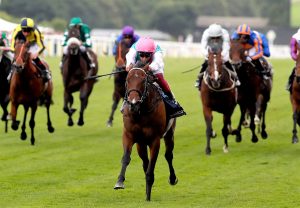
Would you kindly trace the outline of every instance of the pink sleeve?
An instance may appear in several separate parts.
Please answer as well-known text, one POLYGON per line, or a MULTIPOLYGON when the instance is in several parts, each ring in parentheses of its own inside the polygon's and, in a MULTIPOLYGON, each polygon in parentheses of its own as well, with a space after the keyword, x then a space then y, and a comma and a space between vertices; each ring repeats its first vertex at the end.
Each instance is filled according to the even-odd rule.
POLYGON ((297 57, 297 42, 295 38, 291 38, 290 45, 290 52, 292 59, 296 61, 297 57))

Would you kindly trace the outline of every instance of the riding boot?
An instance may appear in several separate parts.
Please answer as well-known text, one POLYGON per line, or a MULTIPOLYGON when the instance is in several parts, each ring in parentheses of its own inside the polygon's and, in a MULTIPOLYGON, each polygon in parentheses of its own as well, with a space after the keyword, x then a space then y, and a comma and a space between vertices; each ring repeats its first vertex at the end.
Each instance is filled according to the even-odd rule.
POLYGON ((51 75, 49 71, 42 62, 39 58, 38 56, 35 60, 34 58, 33 60, 36 65, 40 70, 41 72, 41 76, 44 82, 48 82, 51 78, 51 75))
POLYGON ((194 86, 200 90, 201 86, 201 84, 203 77, 205 71, 208 66, 208 62, 206 59, 202 65, 201 69, 198 75, 194 86))
POLYGON ((241 84, 238 77, 236 72, 234 68, 229 61, 226 61, 224 64, 226 67, 227 68, 234 73, 230 73, 230 74, 233 78, 235 80, 235 84, 236 86, 240 86, 241 84))
POLYGON ((183 115, 187 115, 186 114, 184 110, 177 101, 176 101, 174 96, 172 92, 171 91, 169 92, 165 92, 165 95, 167 95, 169 99, 173 104, 173 108, 171 109, 169 113, 169 117, 172 118, 179 117, 183 115))
POLYGON ((257 59, 252 61, 255 65, 259 73, 259 75, 261 75, 263 79, 267 79, 266 80, 270 78, 265 74, 267 74, 266 71, 261 62, 259 59, 257 59))
POLYGON ((286 86, 286 90, 288 90, 291 94, 292 92, 292 84, 295 74, 295 67, 294 67, 288 79, 288 82, 286 86))
POLYGON ((95 68, 95 64, 90 56, 89 56, 87 51, 83 52, 82 54, 84 58, 87 62, 89 67, 89 69, 94 69, 95 68))

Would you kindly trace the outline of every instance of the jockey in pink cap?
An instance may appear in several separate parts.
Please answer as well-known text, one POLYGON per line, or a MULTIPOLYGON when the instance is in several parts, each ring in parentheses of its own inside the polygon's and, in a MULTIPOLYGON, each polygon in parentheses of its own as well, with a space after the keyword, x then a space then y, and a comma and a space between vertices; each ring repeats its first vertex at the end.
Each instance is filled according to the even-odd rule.
POLYGON ((176 102, 172 92, 168 83, 164 77, 164 69, 163 54, 161 49, 159 45, 155 43, 153 39, 148 37, 142 37, 134 44, 132 46, 126 56, 126 72, 133 68, 134 65, 139 61, 144 65, 148 65, 148 70, 152 72, 157 79, 156 81, 163 91, 173 103, 177 105, 175 109, 176 111, 169 117, 176 117, 181 116, 186 114, 181 106, 176 102))

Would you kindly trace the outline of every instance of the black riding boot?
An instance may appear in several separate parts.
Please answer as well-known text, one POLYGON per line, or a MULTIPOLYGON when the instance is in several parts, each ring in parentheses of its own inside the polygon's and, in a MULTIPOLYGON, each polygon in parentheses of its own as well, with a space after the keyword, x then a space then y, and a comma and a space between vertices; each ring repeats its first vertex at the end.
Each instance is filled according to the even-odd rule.
POLYGON ((203 80, 203 75, 205 71, 208 66, 208 62, 206 59, 202 65, 201 69, 198 75, 195 83, 195 87, 199 89, 200 91, 201 86, 202 78, 203 80))
POLYGON ((263 79, 268 79, 267 74, 267 72, 263 66, 260 60, 258 59, 251 61, 255 64, 256 68, 263 79))
POLYGON ((40 70, 41 74, 41 76, 44 82, 46 82, 50 80, 51 79, 51 75, 48 69, 47 70, 44 64, 43 64, 39 58, 38 56, 35 60, 34 58, 33 60, 36 65, 40 70))
POLYGON ((291 94, 292 92, 292 84, 295 74, 295 67, 294 67, 288 79, 288 82, 286 86, 286 90, 290 91, 291 94))
POLYGON ((165 91, 165 96, 166 94, 171 101, 171 105, 168 105, 172 108, 166 111, 168 112, 170 118, 181 117, 179 116, 186 115, 185 111, 184 110, 180 105, 175 99, 174 94, 173 96, 172 92, 168 92, 166 93, 165 91))
POLYGON ((91 61, 91 59, 87 53, 89 52, 86 51, 82 53, 82 54, 84 58, 87 62, 89 67, 89 69, 95 68, 95 62, 94 64, 92 59, 91 61))
POLYGON ((233 74, 231 74, 231 75, 235 81, 235 85, 238 86, 242 85, 241 84, 238 77, 236 72, 232 65, 229 61, 226 61, 224 64, 229 70, 233 72, 233 74))

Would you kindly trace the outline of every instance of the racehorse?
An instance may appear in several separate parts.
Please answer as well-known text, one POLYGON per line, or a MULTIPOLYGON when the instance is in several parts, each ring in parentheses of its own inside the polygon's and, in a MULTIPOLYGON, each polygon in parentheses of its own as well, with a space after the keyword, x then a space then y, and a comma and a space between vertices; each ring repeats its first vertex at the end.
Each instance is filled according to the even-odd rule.
POLYGON ((124 98, 125 94, 125 84, 127 73, 125 70, 126 62, 126 55, 130 48, 130 45, 128 44, 123 40, 118 43, 117 48, 117 52, 115 58, 115 72, 121 72, 119 73, 115 73, 114 76, 114 86, 113 99, 112 110, 110 114, 109 118, 107 122, 107 126, 110 127, 113 125, 113 119, 114 113, 116 109, 121 98, 125 99, 124 98))
POLYGON ((72 93, 79 91, 81 105, 79 118, 77 124, 80 126, 84 125, 84 111, 86 108, 88 103, 88 99, 92 91, 95 81, 94 79, 84 79, 88 76, 93 76, 97 74, 98 70, 98 66, 97 57, 95 53, 90 49, 86 49, 93 59, 96 66, 94 69, 89 69, 87 62, 82 55, 80 51, 80 47, 82 43, 79 38, 80 36, 80 32, 77 28, 73 27, 69 31, 69 38, 67 42, 68 53, 64 59, 62 67, 62 73, 64 88, 64 105, 63 110, 68 116, 68 126, 73 126, 73 122, 72 115, 77 110, 72 107, 74 100, 72 93))
POLYGON ((208 66, 204 74, 203 79, 204 84, 201 85, 200 95, 203 107, 203 112, 206 124, 206 137, 207 141, 206 150, 206 154, 210 156, 211 152, 210 141, 211 137, 216 137, 212 127, 212 123, 213 117, 212 112, 215 111, 223 114, 223 123, 222 134, 224 138, 224 145, 223 149, 224 153, 228 153, 228 141, 227 143, 228 136, 231 132, 231 117, 235 108, 237 101, 237 92, 234 79, 232 77, 232 73, 222 62, 221 48, 219 47, 209 48, 208 66))
POLYGON ((123 148, 122 167, 116 184, 114 189, 124 189, 125 173, 126 169, 130 162, 131 158, 132 147, 136 142, 138 153, 143 162, 143 168, 146 178, 146 200, 150 202, 152 186, 154 182, 154 170, 160 147, 160 138, 164 138, 166 148, 165 157, 168 163, 170 172, 169 179, 169 183, 174 186, 178 181, 172 164, 174 144, 175 119, 170 121, 168 126, 168 120, 166 116, 166 108, 161 96, 157 88, 153 83, 154 79, 152 75, 141 68, 133 68, 128 73, 126 80, 126 85, 125 104, 123 114, 123 148), (150 148, 150 160, 148 157, 147 146, 150 148))
MULTIPOLYGON (((296 62, 296 66, 294 70, 295 70, 295 75, 292 84, 292 90, 290 96, 290 100, 292 105, 293 115, 293 132, 292 143, 298 143, 297 130, 297 124, 300 125, 300 55, 298 54, 296 62)), ((300 50, 299 47, 298 50, 300 50)))
POLYGON ((254 120, 257 109, 257 106, 260 106, 263 123, 262 124, 261 135, 263 139, 267 138, 267 133, 265 129, 266 128, 265 121, 265 114, 267 107, 267 103, 270 98, 271 87, 272 87, 271 78, 269 84, 264 81, 261 75, 259 75, 257 70, 252 62, 246 61, 247 53, 239 40, 232 40, 230 44, 230 60, 232 64, 235 68, 241 84, 238 88, 238 103, 240 107, 241 114, 239 124, 237 128, 232 133, 236 135, 236 141, 239 142, 242 140, 241 131, 241 126, 245 119, 245 115, 248 110, 250 117, 250 129, 252 133, 252 142, 255 143, 259 140, 255 132, 255 124, 254 120))
POLYGON ((19 126, 20 121, 16 120, 17 112, 19 105, 23 105, 24 109, 24 113, 21 136, 21 139, 24 140, 27 138, 26 129, 26 122, 27 114, 30 107, 31 109, 31 117, 29 123, 31 130, 31 144, 34 145, 35 141, 34 131, 35 123, 35 116, 38 104, 38 102, 45 104, 47 111, 47 122, 48 130, 51 134, 54 130, 50 117, 50 107, 52 95, 53 87, 52 80, 50 80, 45 84, 43 80, 37 67, 33 64, 32 59, 29 52, 30 43, 17 40, 15 46, 14 70, 10 83, 10 92, 9 94, 11 102, 11 109, 10 116, 12 120, 11 126, 13 130, 17 130, 19 126))
POLYGON ((7 57, 3 55, 3 53, 5 49, 5 44, 3 40, 4 39, 0 39, 0 84, 0 89, 1 87, 0 94, 0 103, 3 110, 3 114, 2 115, 1 120, 5 122, 5 132, 9 131, 8 130, 8 118, 7 120, 8 112, 7 107, 9 103, 9 83, 7 79, 8 76, 11 69, 11 62, 7 57))

